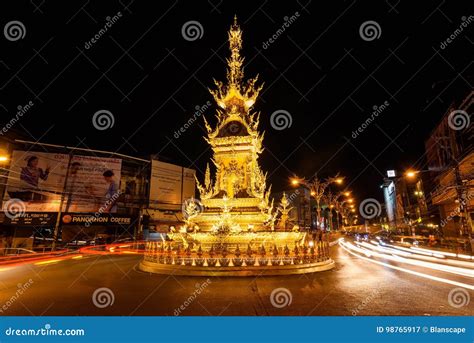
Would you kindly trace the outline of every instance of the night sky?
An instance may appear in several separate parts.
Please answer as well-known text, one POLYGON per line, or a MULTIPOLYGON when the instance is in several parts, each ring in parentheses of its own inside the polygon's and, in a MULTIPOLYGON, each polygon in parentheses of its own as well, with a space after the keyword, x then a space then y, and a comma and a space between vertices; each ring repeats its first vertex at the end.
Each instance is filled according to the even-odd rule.
POLYGON ((17 107, 33 101, 34 105, 13 127, 31 140, 113 151, 138 156, 158 154, 162 160, 197 169, 200 175, 211 156, 211 151, 202 137, 205 131, 202 116, 176 139, 173 134, 192 117, 196 106, 213 103, 204 114, 212 125, 216 107, 206 87, 213 87, 213 78, 224 81, 228 55, 227 33, 235 13, 243 30, 246 78, 259 74, 265 85, 254 109, 261 112, 260 129, 265 132, 264 152, 261 156, 262 167, 269 172, 269 181, 276 192, 288 187, 288 177, 294 174, 309 177, 315 173, 323 177, 339 172, 346 177, 358 200, 370 197, 382 198, 379 187, 387 169, 403 170, 412 165, 423 167, 424 142, 451 104, 460 101, 472 87, 472 23, 442 50, 441 45, 473 11, 467 2, 430 1, 422 5, 413 1, 389 2, 337 1, 261 2, 219 1, 133 2, 123 1, 35 1, 2 1, 0 8, 2 29, 9 21, 17 20, 23 24, 26 32, 23 39, 12 41, 0 36, 1 84, 0 110, 2 126, 14 116, 17 107), (92 123, 93 114, 100 110, 110 111, 114 117, 114 126, 106 130, 97 130, 92 123), (275 130, 270 123, 270 115, 277 110, 284 110, 291 114, 292 126, 283 130, 275 130), (358 29, 366 21, 375 21, 381 29, 379 37, 369 41, 362 39, 358 29), (184 39, 181 28, 189 21, 197 21, 203 28, 202 37, 192 41, 184 39), (353 139, 353 133, 372 114, 373 106, 389 104, 364 131, 353 139), (107 16, 114 17, 120 11, 121 17, 88 49, 85 45, 105 26, 107 16), (263 45, 283 26, 286 17, 294 16, 299 15, 272 44, 263 45))

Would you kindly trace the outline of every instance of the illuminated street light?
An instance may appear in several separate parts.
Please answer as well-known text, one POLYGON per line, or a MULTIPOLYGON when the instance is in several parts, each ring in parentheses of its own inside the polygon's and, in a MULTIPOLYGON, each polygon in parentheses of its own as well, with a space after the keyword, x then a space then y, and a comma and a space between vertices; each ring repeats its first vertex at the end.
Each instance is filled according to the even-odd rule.
POLYGON ((416 176, 417 172, 415 171, 409 170, 411 171, 407 171, 405 174, 406 177, 410 178, 414 178, 416 176))
POLYGON ((0 150, 0 163, 4 163, 8 161, 9 161, 9 156, 5 150, 1 149, 0 150))
POLYGON ((296 186, 297 185, 301 184, 300 183, 300 180, 296 178, 292 178, 294 179, 291 179, 291 184, 296 186))
POLYGON ((355 200, 351 198, 347 200, 349 203, 353 203, 354 201, 355 200))
MULTIPOLYGON (((304 178, 300 178, 295 175, 290 180, 291 185, 296 186, 300 185, 308 189, 310 193, 311 197, 315 198, 316 206, 316 220, 319 229, 321 221, 321 204, 322 198, 326 196, 327 191, 332 183, 342 184, 344 179, 343 177, 339 177, 339 173, 334 176, 323 180, 315 176, 309 181, 305 180, 304 178)), ((336 201, 330 201, 330 203, 334 203, 336 201)), ((332 208, 336 206, 330 207, 332 208)))

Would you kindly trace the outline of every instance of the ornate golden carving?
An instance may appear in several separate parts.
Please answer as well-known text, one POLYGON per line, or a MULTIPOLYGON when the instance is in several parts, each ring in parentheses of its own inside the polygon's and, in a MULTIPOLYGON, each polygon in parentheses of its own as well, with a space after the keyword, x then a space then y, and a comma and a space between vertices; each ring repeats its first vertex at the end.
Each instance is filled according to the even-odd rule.
POLYGON ((244 85, 243 80, 244 74, 243 67, 244 58, 240 56, 240 51, 242 47, 242 32, 237 22, 237 17, 235 17, 234 22, 229 31, 228 35, 231 57, 227 59, 228 66, 227 71, 227 85, 224 85, 222 82, 214 80, 218 90, 210 90, 210 91, 218 105, 223 109, 225 109, 235 114, 239 110, 244 110, 246 113, 254 104, 262 86, 256 87, 258 76, 249 80, 244 85))
POLYGON ((204 119, 207 132, 206 140, 210 145, 213 151, 212 161, 216 169, 213 180, 209 166, 206 167, 204 186, 197 180, 197 185, 205 210, 195 221, 205 230, 210 230, 218 220, 220 213, 219 209, 226 205, 223 197, 227 197, 226 202, 232 206, 232 212, 240 212, 239 216, 234 220, 244 226, 251 225, 257 230, 272 229, 274 224, 273 204, 269 204, 270 188, 267 189, 266 181, 267 175, 261 169, 258 163, 258 158, 262 151, 263 134, 258 133, 259 114, 250 112, 262 87, 256 85, 257 78, 250 79, 247 83, 243 81, 243 57, 239 54, 242 47, 242 32, 235 18, 228 35, 231 55, 227 60, 227 83, 216 82, 217 90, 209 90, 219 106, 216 114, 217 124, 213 127, 204 119))

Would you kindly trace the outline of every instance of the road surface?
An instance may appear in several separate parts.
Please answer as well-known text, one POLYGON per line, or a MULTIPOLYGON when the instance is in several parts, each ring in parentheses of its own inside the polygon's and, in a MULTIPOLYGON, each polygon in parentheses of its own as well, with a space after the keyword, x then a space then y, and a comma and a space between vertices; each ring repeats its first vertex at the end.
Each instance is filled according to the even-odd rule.
MULTIPOLYGON (((71 315, 253 315, 289 315, 306 316, 337 315, 342 316, 363 315, 472 315, 474 311, 473 291, 464 291, 469 297, 461 307, 450 305, 449 294, 456 286, 420 277, 357 257, 337 245, 331 248, 333 258, 336 262, 336 268, 330 271, 298 276, 269 277, 219 278, 168 276, 145 273, 137 269, 142 256, 137 254, 109 255, 86 255, 81 258, 64 260, 43 264, 30 264, 0 270, 0 315, 71 315), (98 300, 93 295, 96 290, 99 295, 102 288, 107 288, 107 294, 98 300), (22 294, 18 294, 18 287, 22 286, 22 294), (23 287, 25 283, 30 283, 27 288, 23 287)), ((472 283, 472 279, 451 274, 451 279, 472 283)), ((433 271, 429 274, 444 277, 446 273, 433 271)), ((392 261, 391 265, 398 265, 392 261)))

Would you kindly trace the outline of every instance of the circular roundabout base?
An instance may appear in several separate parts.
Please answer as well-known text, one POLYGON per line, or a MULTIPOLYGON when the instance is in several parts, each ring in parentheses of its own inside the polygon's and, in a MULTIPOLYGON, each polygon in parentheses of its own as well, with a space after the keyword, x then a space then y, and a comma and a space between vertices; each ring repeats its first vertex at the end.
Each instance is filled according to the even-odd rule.
POLYGON ((268 266, 246 266, 236 267, 232 266, 224 267, 192 266, 168 264, 161 264, 144 260, 139 264, 139 269, 146 272, 169 275, 192 276, 217 276, 221 277, 228 276, 267 276, 290 275, 312 273, 329 270, 335 267, 335 263, 331 258, 325 261, 306 264, 292 265, 268 266))

